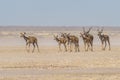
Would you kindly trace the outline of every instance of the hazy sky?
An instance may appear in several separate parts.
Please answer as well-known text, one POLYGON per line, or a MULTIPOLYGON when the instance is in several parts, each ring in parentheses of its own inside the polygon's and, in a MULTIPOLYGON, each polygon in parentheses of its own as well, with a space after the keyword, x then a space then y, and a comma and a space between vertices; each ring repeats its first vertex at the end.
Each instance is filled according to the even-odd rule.
POLYGON ((95 25, 100 26, 120 26, 120 0, 0 0, 0 25, 25 25, 30 26, 28 25, 35 26, 97 26, 95 25))

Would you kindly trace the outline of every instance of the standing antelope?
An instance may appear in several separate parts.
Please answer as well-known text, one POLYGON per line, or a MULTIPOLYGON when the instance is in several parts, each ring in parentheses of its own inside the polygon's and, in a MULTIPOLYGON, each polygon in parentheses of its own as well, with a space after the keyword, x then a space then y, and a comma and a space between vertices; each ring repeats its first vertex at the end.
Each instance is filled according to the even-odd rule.
POLYGON ((67 41, 66 38, 60 37, 57 36, 59 35, 55 36, 54 34, 54 38, 58 43, 59 47, 59 51, 61 51, 61 44, 63 44, 65 48, 65 51, 67 51, 66 44, 67 41))
POLYGON ((79 38, 76 36, 68 34, 66 34, 66 36, 68 40, 68 44, 70 44, 70 53, 72 51, 71 46, 72 48, 72 42, 75 46, 75 52, 79 52, 80 51, 79 48, 79 38))
POLYGON ((61 33, 61 37, 65 38, 67 40, 67 44, 69 48, 69 41, 67 37, 67 33, 61 33))
POLYGON ((92 52, 92 46, 90 38, 81 33, 79 34, 81 34, 80 37, 82 37, 84 43, 85 51, 88 51, 88 47, 89 49, 91 46, 91 50, 92 52))
MULTIPOLYGON (((92 27, 91 28, 90 27, 88 31, 85 31, 85 28, 83 27, 83 35, 85 35, 85 37, 89 39, 88 41, 89 41, 90 44, 91 46, 91 51, 93 51, 93 39, 94 39, 93 35, 89 34, 89 33, 92 28, 92 27)), ((84 39, 83 40, 85 45, 86 44, 86 41, 84 41, 84 39)), ((86 45, 85 46, 86 47, 86 45)), ((86 40, 86 39, 85 39, 86 40)))
POLYGON ((102 28, 100 32, 99 28, 97 31, 98 31, 98 35, 100 40, 101 40, 102 46, 102 50, 106 50, 105 49, 108 41, 109 49, 110 50, 111 50, 110 43, 110 39, 108 35, 102 34, 103 30, 102 28), (104 47, 103 48, 103 46, 104 46, 104 47))
POLYGON ((25 33, 20 33, 20 37, 23 37, 25 39, 26 43, 26 49, 28 53, 30 51, 30 44, 33 44, 33 47, 32 54, 34 51, 36 45, 39 53, 39 46, 38 48, 37 38, 33 36, 28 36, 28 37, 24 35, 27 33, 23 32, 25 33), (29 48, 29 49, 27 49, 27 45, 29 48))

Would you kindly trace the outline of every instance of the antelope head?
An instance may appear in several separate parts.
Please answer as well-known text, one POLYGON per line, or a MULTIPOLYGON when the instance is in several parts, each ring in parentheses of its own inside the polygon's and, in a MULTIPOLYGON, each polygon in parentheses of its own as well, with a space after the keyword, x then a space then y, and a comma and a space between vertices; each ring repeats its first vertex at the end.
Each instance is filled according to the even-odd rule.
POLYGON ((88 33, 91 31, 92 27, 90 27, 88 31, 85 31, 85 28, 83 26, 83 31, 84 35, 90 34, 88 33))
POLYGON ((98 33, 98 37, 99 36, 102 34, 103 30, 103 27, 101 30, 97 29, 98 33))
POLYGON ((22 32, 24 33, 20 33, 20 37, 24 37, 26 33, 27 32, 22 32))
POLYGON ((54 34, 54 39, 55 41, 58 37, 58 34, 56 37, 54 34))
POLYGON ((81 33, 80 32, 80 37, 85 37, 85 34, 81 33))

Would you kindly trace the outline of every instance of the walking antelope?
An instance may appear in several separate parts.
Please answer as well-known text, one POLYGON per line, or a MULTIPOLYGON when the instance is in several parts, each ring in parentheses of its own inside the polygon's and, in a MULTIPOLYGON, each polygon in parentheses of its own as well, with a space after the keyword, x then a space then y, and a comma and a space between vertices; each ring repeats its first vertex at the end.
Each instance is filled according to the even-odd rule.
POLYGON ((65 34, 68 41, 68 45, 70 45, 70 53, 72 51, 71 46, 72 48, 72 42, 75 46, 75 52, 79 52, 80 51, 79 48, 79 38, 76 36, 68 34, 65 34))
POLYGON ((30 44, 34 45, 33 46, 33 48, 32 53, 33 53, 36 46, 37 46, 38 51, 39 53, 39 46, 38 48, 37 38, 33 36, 28 36, 28 38, 25 34, 27 33, 23 32, 25 33, 20 33, 20 37, 23 37, 25 39, 26 43, 26 49, 28 53, 30 50, 30 44), (28 50, 27 48, 28 45, 28 50))
POLYGON ((55 36, 54 34, 54 38, 58 43, 59 47, 59 51, 61 51, 61 44, 63 44, 65 49, 65 51, 67 51, 66 44, 67 41, 66 38, 60 37, 57 36, 59 35, 55 36))
POLYGON ((90 38, 81 33, 79 34, 81 34, 80 37, 82 37, 84 44, 85 51, 89 51, 88 50, 91 46, 91 52, 93 50, 92 47, 91 41, 90 38))
POLYGON ((108 35, 102 34, 103 33, 103 29, 101 29, 101 32, 98 28, 97 32, 98 30, 98 34, 100 41, 101 39, 102 49, 102 50, 106 50, 105 49, 108 41, 109 49, 110 50, 111 50, 110 43, 110 39, 108 35), (103 48, 103 46, 104 46, 104 47, 103 48))
MULTIPOLYGON (((91 46, 91 51, 93 51, 93 39, 94 39, 93 35, 89 34, 89 33, 92 28, 92 27, 88 29, 90 30, 86 31, 85 30, 84 26, 83 28, 83 35, 85 35, 85 37, 89 39, 90 40, 88 40, 91 46)), ((85 42, 83 38, 84 44, 86 44, 86 40, 85 42)), ((85 46, 86 48, 86 45, 85 46)))

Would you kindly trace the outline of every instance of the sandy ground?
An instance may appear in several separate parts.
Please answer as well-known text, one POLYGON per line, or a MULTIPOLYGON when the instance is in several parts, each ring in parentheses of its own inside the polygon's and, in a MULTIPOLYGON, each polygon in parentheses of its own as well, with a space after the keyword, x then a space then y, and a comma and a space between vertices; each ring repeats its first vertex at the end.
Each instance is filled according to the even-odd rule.
MULTIPOLYGON (((112 49, 110 52, 107 48, 106 51, 102 51, 99 44, 99 40, 98 42, 96 37, 95 39, 94 50, 92 53, 91 51, 85 52, 84 49, 82 41, 80 38, 80 52, 63 52, 65 51, 60 52, 58 51, 58 47, 57 43, 53 40, 53 36, 50 34, 43 32, 44 36, 36 37, 39 39, 40 53, 38 53, 36 49, 34 53, 27 53, 25 49, 25 41, 21 38, 18 36, 13 35, 11 36, 2 36, 0 39, 0 80, 120 80, 120 45, 119 41, 120 39, 120 35, 116 34, 120 32, 112 31, 108 31, 111 32, 110 37, 112 37, 111 41, 112 49)), ((4 35, 8 35, 7 32, 4 31, 4 35)), ((76 31, 75 35, 77 33, 76 31)), ((19 35, 19 34, 20 33, 16 34, 19 35)))
POLYGON ((74 52, 58 52, 56 47, 40 47, 41 50, 39 54, 37 51, 34 53, 27 53, 24 48, 24 47, 20 46, 22 47, 1 47, 0 52, 0 79, 3 80, 62 80, 60 79, 65 80, 67 79, 72 80, 107 80, 119 80, 120 78, 120 56, 119 51, 120 53, 119 47, 117 47, 117 46, 112 49, 112 51, 102 51, 97 48, 97 46, 96 45, 96 50, 93 52, 85 52, 82 48, 81 52, 76 53, 74 52))

